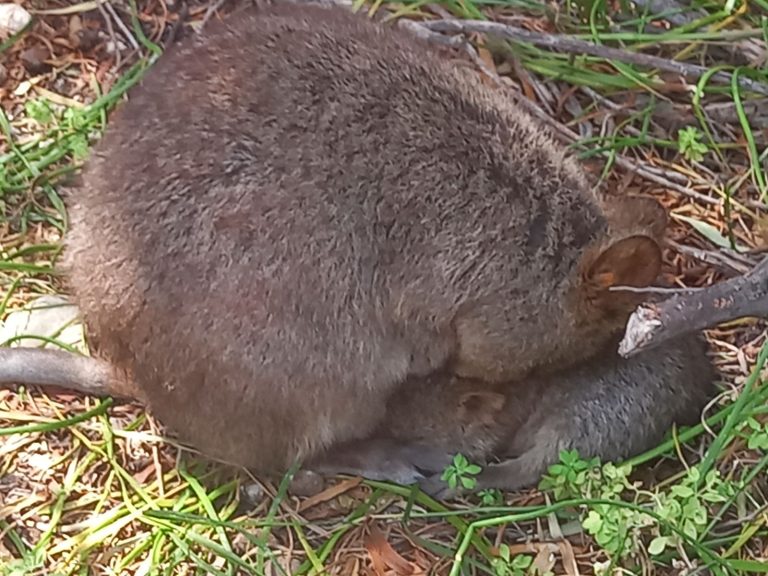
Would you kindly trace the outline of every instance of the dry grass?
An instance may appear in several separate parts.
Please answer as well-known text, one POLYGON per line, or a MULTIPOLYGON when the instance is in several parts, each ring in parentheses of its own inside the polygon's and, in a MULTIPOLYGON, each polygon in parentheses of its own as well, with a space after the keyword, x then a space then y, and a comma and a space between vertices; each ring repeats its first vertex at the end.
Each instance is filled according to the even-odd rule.
MULTIPOLYGON (((206 463, 172 445, 139 406, 34 390, 0 389, 0 574, 306 574, 443 574, 472 573, 521 574, 526 570, 514 557, 528 557, 540 572, 590 574, 611 556, 617 561, 610 569, 643 573, 715 573, 768 572, 768 519, 765 474, 768 429, 738 427, 749 417, 765 426, 765 389, 758 378, 725 422, 716 413, 734 402, 756 364, 766 338, 763 323, 743 321, 708 332, 713 355, 723 378, 725 394, 709 412, 716 423, 683 444, 672 442, 637 460, 643 490, 626 489, 601 506, 605 493, 582 485, 567 501, 554 502, 554 495, 531 491, 482 508, 477 499, 449 507, 404 488, 350 480, 331 481, 323 494, 304 500, 286 496, 285 485, 256 488, 246 474, 206 463), (696 497, 724 493, 726 501, 704 502, 706 529, 698 527, 694 537, 654 557, 647 549, 652 538, 685 528, 685 516, 657 516, 635 531, 632 517, 609 516, 618 510, 669 510, 651 503, 674 501, 691 511, 682 461, 692 464, 703 459, 705 469, 721 470, 723 485, 699 487, 696 497), (587 534, 578 520, 592 510, 626 532, 625 547, 638 546, 632 557, 587 534)), ((458 0, 439 4, 379 2, 362 6, 378 16, 413 20, 460 19, 497 22, 536 32, 573 35, 586 42, 712 69, 724 65, 731 78, 723 81, 706 73, 687 78, 639 65, 504 41, 473 32, 456 49, 483 69, 487 81, 504 86, 578 153, 607 191, 653 195, 673 213, 665 273, 667 282, 681 286, 702 286, 749 269, 768 239, 764 221, 768 98, 739 88, 739 77, 766 89, 766 2, 707 4, 685 9, 669 0, 629 11, 617 2, 538 3, 458 0), (694 127, 702 158, 680 151, 680 129, 694 127)), ((42 10, 26 33, 3 43, 0 76, 0 185, 3 315, 38 295, 65 291, 54 271, 67 219, 61 192, 116 102, 177 24, 179 7, 157 0, 101 5, 53 0, 24 5, 42 10)), ((204 3, 188 4, 187 24, 199 25, 210 6, 204 3)))

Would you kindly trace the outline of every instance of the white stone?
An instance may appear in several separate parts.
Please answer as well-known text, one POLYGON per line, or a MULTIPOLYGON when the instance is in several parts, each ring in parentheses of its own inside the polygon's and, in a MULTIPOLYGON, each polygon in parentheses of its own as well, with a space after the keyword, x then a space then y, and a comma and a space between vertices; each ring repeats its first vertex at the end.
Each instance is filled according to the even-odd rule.
MULTIPOLYGON (((0 344, 5 343, 10 339, 19 336, 41 336, 54 339, 70 346, 79 346, 83 341, 83 330, 79 318, 79 311, 77 307, 69 302, 63 297, 55 295, 43 295, 32 302, 29 306, 24 309, 11 312, 4 322, 0 323, 0 344)), ((40 347, 57 347, 52 344, 43 343, 39 338, 24 338, 13 342, 11 346, 40 347)))
POLYGON ((11 3, 0 4, 0 37, 8 37, 22 30, 30 21, 32 17, 22 6, 11 3))

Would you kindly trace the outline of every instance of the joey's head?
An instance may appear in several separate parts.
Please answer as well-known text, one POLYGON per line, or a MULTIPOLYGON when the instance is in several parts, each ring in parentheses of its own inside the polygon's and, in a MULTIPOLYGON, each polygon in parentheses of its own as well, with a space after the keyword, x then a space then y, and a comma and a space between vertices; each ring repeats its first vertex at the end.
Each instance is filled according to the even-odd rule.
POLYGON ((505 406, 507 400, 506 396, 499 392, 486 387, 481 383, 474 381, 461 381, 462 390, 458 396, 458 402, 456 408, 456 420, 462 427, 473 426, 491 426, 496 424, 500 413, 505 406))
MULTIPOLYGON (((453 386, 457 393, 457 404, 453 422, 453 429, 458 431, 458 436, 453 442, 455 446, 453 450, 458 450, 466 455, 486 455, 492 452, 505 432, 523 423, 521 422, 509 422, 507 416, 509 401, 508 395, 479 381, 459 379, 454 379, 453 386)), ((450 388, 446 391, 441 391, 442 394, 449 393, 450 388)))

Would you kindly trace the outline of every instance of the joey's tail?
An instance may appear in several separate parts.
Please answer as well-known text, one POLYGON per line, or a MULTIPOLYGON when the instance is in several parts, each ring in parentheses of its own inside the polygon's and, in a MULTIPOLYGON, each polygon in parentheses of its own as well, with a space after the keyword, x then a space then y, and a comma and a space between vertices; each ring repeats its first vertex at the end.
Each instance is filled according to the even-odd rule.
POLYGON ((105 361, 59 350, 34 348, 0 348, 0 384, 17 384, 47 386, 56 386, 96 396, 110 396, 141 400, 141 393, 132 381, 123 373, 105 361))

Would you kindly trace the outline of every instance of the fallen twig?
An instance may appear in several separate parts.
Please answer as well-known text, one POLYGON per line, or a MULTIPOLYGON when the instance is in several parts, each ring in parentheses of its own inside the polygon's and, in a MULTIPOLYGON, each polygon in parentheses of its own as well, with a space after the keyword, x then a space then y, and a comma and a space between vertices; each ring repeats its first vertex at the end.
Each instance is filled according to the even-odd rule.
MULTIPOLYGON (((666 188, 674 190, 699 202, 712 205, 720 204, 720 199, 711 197, 674 182, 667 176, 658 173, 649 166, 645 165, 641 165, 624 156, 616 155, 615 160, 616 164, 627 170, 632 172, 645 179, 656 183, 666 188)), ((665 171, 670 174, 674 172, 665 171)))
POLYGON ((690 246, 680 244, 671 240, 667 240, 668 244, 680 253, 689 255, 705 263, 716 266, 722 269, 726 268, 738 274, 745 274, 754 267, 754 261, 747 257, 734 251, 721 248, 717 250, 705 250, 690 246))
MULTIPOLYGON (((465 51, 485 75, 489 78, 498 86, 508 90, 518 104, 530 114, 548 126, 556 138, 562 142, 568 144, 579 142, 580 138, 578 134, 553 118, 532 101, 527 98, 522 94, 511 89, 495 71, 489 69, 477 54, 472 44, 462 34, 454 45, 465 51)), ((619 154, 613 154, 613 160, 617 165, 645 179, 678 192, 700 202, 708 204, 718 204, 721 200, 703 194, 670 180, 679 175, 670 171, 648 165, 642 165, 619 154)), ((443 46, 447 44, 440 35, 426 27, 431 23, 404 20, 400 20, 399 25, 423 39, 443 46)), ((605 157, 610 154, 605 152, 605 157)))
POLYGON ((633 0, 633 2, 638 8, 648 10, 648 12, 666 20, 676 26, 684 26, 707 16, 705 11, 698 9, 694 9, 690 6, 683 5, 675 0, 633 0))
MULTIPOLYGON (((707 67, 595 44, 570 36, 536 32, 513 26, 490 21, 458 20, 447 19, 421 23, 421 25, 431 30, 446 33, 479 33, 493 35, 552 49, 569 54, 586 55, 657 69, 693 78, 698 80, 712 71, 707 67)), ((768 85, 758 82, 740 75, 737 79, 741 87, 768 96, 768 85)), ((729 73, 720 71, 711 74, 710 79, 730 85, 733 76, 729 73)))
POLYGON ((428 29, 414 21, 406 19, 402 19, 397 22, 399 26, 409 31, 418 37, 426 41, 452 47, 462 47, 469 42, 462 36, 447 36, 428 29))
MULTIPOLYGON (((99 2, 99 8, 104 13, 108 13, 120 29, 125 38, 134 50, 140 50, 140 45, 129 29, 118 15, 114 7, 108 2, 99 2)), ((110 31, 113 37, 113 41, 115 44, 115 50, 119 57, 119 46, 116 38, 114 38, 114 32, 110 31)), ((107 23, 108 29, 112 27, 109 23, 109 19, 105 14, 104 17, 107 23)))

